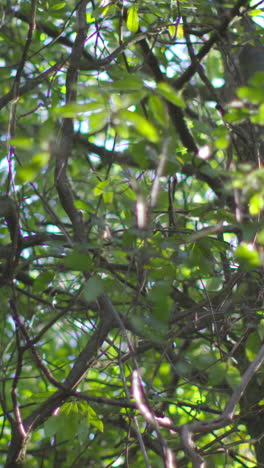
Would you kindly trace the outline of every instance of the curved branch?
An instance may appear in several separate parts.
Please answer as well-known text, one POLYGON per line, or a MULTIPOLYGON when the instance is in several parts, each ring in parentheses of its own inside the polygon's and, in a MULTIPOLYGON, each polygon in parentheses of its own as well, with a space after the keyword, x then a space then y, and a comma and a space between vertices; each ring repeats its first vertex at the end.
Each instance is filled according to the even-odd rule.
POLYGON ((198 453, 193 440, 193 435, 196 433, 208 433, 214 430, 219 429, 230 424, 233 420, 236 407, 241 399, 250 381, 259 369, 264 364, 264 345, 262 345, 259 352, 253 361, 244 373, 238 386, 233 393, 222 414, 222 416, 211 421, 201 421, 184 425, 181 429, 181 436, 183 445, 193 462, 193 468, 202 468, 206 466, 203 459, 198 453))
MULTIPOLYGON (((82 242, 84 238, 84 232, 83 222, 81 214, 76 208, 74 204, 74 199, 69 180, 67 176, 67 167, 68 161, 72 153, 74 131, 73 126, 73 119, 64 117, 61 132, 61 137, 59 143, 55 149, 54 154, 56 160, 55 175, 55 183, 63 209, 66 212, 72 223, 75 241, 82 242)), ((69 62, 69 66, 66 77, 66 103, 75 102, 77 94, 76 87, 78 79, 78 73, 80 61, 82 55, 87 34, 86 11, 87 0, 80 2, 77 9, 77 15, 78 29, 70 58, 69 62)))
POLYGON ((220 25, 216 31, 202 47, 198 53, 195 57, 195 60, 191 64, 179 78, 174 81, 174 87, 178 90, 182 89, 186 83, 190 81, 190 79, 194 76, 197 71, 197 63, 201 62, 202 59, 209 53, 212 48, 219 40, 222 34, 226 31, 228 27, 235 17, 239 15, 241 7, 248 5, 248 0, 238 0, 235 6, 231 9, 229 13, 226 14, 223 21, 220 25))
MULTIPOLYGON (((61 70, 61 69, 65 64, 67 62, 67 58, 64 58, 40 74, 36 77, 31 79, 28 79, 25 85, 19 87, 16 91, 16 98, 18 98, 27 93, 36 87, 41 83, 47 79, 53 74, 61 70)), ((2 97, 0 99, 0 109, 1 109, 6 106, 9 102, 11 102, 14 97, 14 93, 12 89, 2 97)))
MULTIPOLYGON (((181 140, 183 145, 192 153, 197 153, 198 149, 193 137, 185 121, 183 112, 181 108, 167 101, 167 104, 170 116, 174 126, 181 140)), ((157 82, 166 81, 165 77, 161 72, 159 66, 158 61, 152 50, 150 48, 146 40, 141 40, 140 45, 143 52, 144 58, 151 70, 157 82)))
POLYGON ((0 196, 0 217, 4 217, 7 223, 11 241, 11 251, 9 251, 10 255, 6 258, 6 264, 3 273, 3 281, 2 286, 6 280, 11 278, 13 274, 15 268, 18 262, 19 256, 21 249, 21 235, 20 231, 17 211, 17 207, 14 201, 8 196, 0 196))

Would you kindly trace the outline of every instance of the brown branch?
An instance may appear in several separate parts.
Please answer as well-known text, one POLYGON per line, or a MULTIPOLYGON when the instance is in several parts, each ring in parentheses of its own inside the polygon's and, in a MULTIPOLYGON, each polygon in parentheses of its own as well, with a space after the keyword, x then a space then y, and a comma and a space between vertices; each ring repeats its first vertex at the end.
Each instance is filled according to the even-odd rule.
POLYGON ((84 377, 89 368, 96 362, 98 350, 105 340, 109 332, 112 328, 112 324, 110 322, 104 323, 101 322, 98 326, 96 330, 90 338, 87 344, 77 359, 69 375, 63 383, 63 390, 59 390, 37 409, 33 411, 31 415, 24 421, 26 428, 38 428, 47 418, 51 416, 56 408, 61 406, 71 395, 73 390, 80 382, 84 377))
MULTIPOLYGON (((26 346, 22 347, 20 346, 20 342, 17 343, 17 346, 23 354, 28 348, 30 350, 36 363, 38 368, 41 370, 48 380, 53 385, 57 388, 61 388, 63 387, 54 377, 48 368, 43 362, 40 357, 35 347, 35 343, 31 339, 28 334, 25 326, 21 321, 15 305, 12 299, 9 302, 12 310, 15 322, 17 327, 24 337, 26 342, 26 346)), ((22 360, 21 362, 21 370, 22 368, 22 360)))
POLYGON ((71 393, 72 395, 73 396, 80 400, 81 400, 89 402, 93 402, 101 404, 106 405, 123 408, 135 409, 135 404, 127 399, 128 398, 108 398, 91 395, 81 392, 76 391, 71 393))
POLYGON ((6 468, 16 468, 20 466, 24 459, 27 444, 29 437, 29 432, 25 428, 25 426, 21 416, 20 408, 17 399, 17 389, 19 380, 22 370, 23 359, 24 349, 21 347, 20 342, 19 334, 20 330, 20 323, 18 315, 13 301, 10 299, 10 304, 12 312, 12 316, 15 324, 15 329, 17 353, 17 359, 15 375, 13 379, 11 393, 11 397, 13 405, 14 419, 11 419, 10 414, 8 419, 9 419, 11 426, 12 442, 9 450, 7 456, 6 468), (15 455, 18 453, 18 456, 15 455))
MULTIPOLYGON (((61 70, 61 69, 65 64, 67 60, 68 59, 64 58, 40 74, 36 77, 31 79, 28 79, 25 85, 19 87, 16 91, 16 97, 18 98, 32 90, 40 84, 47 79, 53 74, 61 70)), ((2 97, 0 99, 0 109, 1 109, 6 106, 9 102, 11 102, 14 96, 13 90, 11 90, 2 97)))
POLYGON ((9 255, 6 259, 6 263, 3 272, 1 285, 4 285, 6 281, 12 278, 15 268, 18 262, 21 249, 21 235, 20 231, 18 218, 17 207, 14 201, 10 197, 6 195, 0 197, 0 218, 4 217, 6 221, 11 241, 11 248, 9 251, 9 255))
MULTIPOLYGON (((18 96, 19 88, 23 71, 25 66, 30 46, 32 42, 35 26, 35 22, 37 7, 37 0, 31 0, 31 9, 29 21, 28 33, 24 48, 23 49, 22 54, 17 70, 14 80, 12 90, 13 95, 12 100, 12 104, 10 107, 8 129, 8 138, 14 138, 15 134, 16 124, 17 118, 16 114, 17 110, 18 96)), ((11 184, 13 179, 12 161, 15 155, 14 145, 13 147, 12 143, 9 148, 8 162, 9 166, 7 181, 7 186, 6 193, 9 193, 11 184)))
MULTIPOLYGON (((97 154, 101 159, 103 163, 108 165, 109 161, 121 164, 126 164, 132 167, 139 167, 133 156, 129 151, 120 152, 108 150, 104 148, 89 142, 85 137, 79 134, 75 134, 74 140, 83 146, 89 152, 97 154)), ((209 174, 207 170, 210 166, 206 162, 202 161, 198 164, 184 164, 179 172, 181 172, 187 176, 195 177, 202 181, 207 183, 209 187, 213 190, 219 199, 223 199, 225 195, 223 181, 221 177, 215 177, 209 174)), ((149 160, 147 166, 150 169, 156 169, 156 164, 154 160, 149 160)), ((232 207, 233 200, 229 200, 232 207)), ((177 111, 175 114, 175 119, 176 117, 177 111)))
MULTIPOLYGON (((181 140, 183 145, 192 153, 197 153, 198 149, 191 133, 187 126, 182 109, 168 101, 167 102, 168 109, 172 121, 181 140)), ((165 76, 161 73, 157 59, 150 47, 145 39, 140 41, 140 45, 144 56, 144 60, 146 61, 150 68, 152 72, 154 77, 157 82, 166 81, 165 76)))
MULTIPOLYGON (((77 359, 73 367, 65 381, 61 384, 61 388, 49 398, 39 407, 34 410, 24 421, 24 426, 27 436, 26 442, 27 442, 33 430, 40 426, 48 417, 52 416, 55 410, 59 407, 72 395, 72 391, 80 382, 85 376, 87 371, 97 359, 97 355, 100 348, 104 342, 109 332, 113 328, 114 322, 112 316, 108 315, 110 310, 104 310, 104 321, 101 321, 85 347, 77 359)), ((19 466, 20 461, 24 458, 26 447, 25 440, 18 439, 17 434, 13 434, 12 441, 10 448, 7 468, 15 468, 19 466)))
POLYGON ((16 99, 17 95, 17 91, 19 88, 21 78, 22 74, 26 61, 28 53, 33 37, 33 33, 35 28, 36 16, 37 4, 37 0, 31 0, 31 10, 29 19, 28 24, 29 24, 28 33, 27 39, 23 50, 21 58, 14 81, 13 88, 13 98, 16 99))
POLYGON ((248 5, 248 0, 238 0, 235 6, 225 15, 224 19, 216 31, 202 47, 195 57, 195 59, 183 74, 179 78, 174 81, 174 87, 179 90, 183 88, 186 83, 190 81, 190 80, 195 74, 197 70, 197 66, 196 64, 200 62, 210 51, 214 45, 218 42, 221 36, 227 29, 233 20, 240 12, 241 7, 248 5))
MULTIPOLYGON (((71 221, 73 229, 75 242, 83 242, 85 233, 81 213, 77 210, 74 204, 74 199, 71 187, 67 175, 67 169, 68 161, 72 153, 74 132, 73 125, 73 119, 64 117, 61 131, 61 135, 59 143, 54 149, 54 155, 56 160, 55 175, 55 182, 61 204, 71 221)), ((76 36, 69 62, 66 78, 66 103, 75 102, 77 94, 76 86, 78 79, 78 73, 80 62, 87 34, 86 13, 86 6, 89 0, 83 0, 79 2, 77 9, 77 21, 78 27, 76 36)))
MULTIPOLYGON (((60 32, 56 27, 48 25, 42 21, 36 21, 35 25, 37 30, 44 33, 48 36, 54 39, 51 44, 59 43, 67 47, 72 48, 74 44, 73 41, 63 34, 63 28, 60 32)), ((24 14, 19 11, 15 11, 14 16, 24 22, 28 23, 30 22, 30 18, 24 14)), ((85 50, 83 50, 83 57, 87 60, 92 61, 90 62, 94 61, 93 57, 85 50)), ((50 43, 44 47, 50 47, 50 43)))
POLYGON ((132 395, 135 400, 135 404, 138 409, 143 417, 156 431, 160 442, 162 447, 164 464, 164 468, 176 468, 176 461, 173 453, 171 449, 167 446, 167 442, 165 440, 162 436, 159 430, 159 426, 170 427, 171 430, 178 431, 178 428, 173 428, 173 422, 168 418, 163 418, 157 417, 151 407, 147 402, 144 393, 142 382, 138 370, 134 370, 132 374, 131 381, 132 379, 131 388, 132 395))
POLYGON ((204 84, 208 92, 208 97, 215 101, 217 105, 217 108, 221 113, 223 115, 225 111, 222 105, 219 101, 220 96, 218 96, 217 92, 211 82, 207 77, 202 66, 198 60, 197 59, 188 31, 186 19, 183 16, 184 32, 185 38, 188 51, 191 62, 195 67, 198 74, 201 80, 204 84))
POLYGON ((132 377, 132 393, 137 407, 146 421, 153 426, 157 431, 157 426, 163 426, 173 431, 180 433, 182 443, 185 451, 189 456, 193 464, 193 468, 205 468, 205 463, 203 458, 198 451, 193 440, 194 433, 207 433, 224 427, 230 424, 234 419, 236 407, 244 394, 249 383, 263 364, 264 362, 264 345, 262 345, 258 354, 242 376, 239 384, 234 391, 221 416, 210 421, 200 421, 186 424, 181 427, 176 426, 167 418, 158 418, 150 407, 146 402, 140 376, 137 371, 134 371, 132 377))
POLYGON ((19 406, 17 399, 17 390, 20 377, 22 372, 23 360, 24 349, 21 347, 19 333, 21 331, 19 319, 16 309, 12 300, 10 302, 12 305, 12 314, 15 325, 16 347, 17 354, 17 358, 15 374, 12 381, 11 397, 13 405, 13 410, 15 418, 15 421, 12 421, 11 428, 12 426, 12 432, 18 432, 22 440, 26 437, 26 433, 24 429, 23 423, 19 406))
POLYGON ((193 435, 196 433, 208 433, 214 430, 219 429, 228 425, 233 421, 236 407, 241 399, 250 381, 262 365, 264 362, 264 346, 263 344, 257 356, 249 366, 243 375, 238 386, 234 391, 222 414, 222 416, 211 421, 201 421, 184 425, 181 430, 181 436, 183 445, 193 462, 193 468, 201 468, 205 467, 204 461, 197 451, 197 450, 193 441, 193 435))

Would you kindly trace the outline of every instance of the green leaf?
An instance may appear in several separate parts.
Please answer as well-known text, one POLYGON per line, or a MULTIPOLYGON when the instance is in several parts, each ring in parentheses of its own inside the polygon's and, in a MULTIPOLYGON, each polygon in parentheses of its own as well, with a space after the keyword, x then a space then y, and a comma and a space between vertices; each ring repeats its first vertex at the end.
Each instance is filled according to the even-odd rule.
POLYGON ((208 75, 209 80, 213 80, 215 78, 222 78, 223 74, 223 69, 221 53, 217 50, 213 49, 207 58, 206 63, 207 77, 208 75))
POLYGON ((183 39, 184 37, 184 29, 183 24, 179 23, 177 26, 177 38, 179 39, 183 39))
POLYGON ((84 112, 84 108, 83 104, 73 103, 62 106, 53 107, 52 112, 54 115, 59 115, 66 118, 71 118, 76 117, 79 113, 84 112))
POLYGON ((87 444, 87 441, 89 436, 90 430, 90 426, 89 422, 83 420, 79 422, 77 430, 77 434, 80 444, 87 444))
POLYGON ((212 248, 208 239, 209 238, 201 239, 193 244, 191 250, 188 262, 190 266, 199 268, 202 274, 207 274, 212 272, 213 264, 212 251, 211 253, 212 248))
POLYGON ((78 402, 74 400, 75 401, 72 401, 64 403, 60 410, 61 415, 62 414, 64 414, 67 416, 70 414, 77 414, 79 411, 78 406, 78 402))
POLYGON ((66 105, 53 107, 52 112, 53 115, 68 118, 75 118, 81 120, 86 120, 87 116, 94 112, 104 111, 108 116, 108 112, 106 108, 108 103, 108 98, 106 94, 102 92, 102 91, 98 86, 96 87, 91 86, 89 89, 91 96, 95 100, 92 100, 88 103, 70 103, 66 105))
POLYGON ((253 17, 258 16, 262 16, 263 14, 263 10, 261 9, 256 9, 258 8, 250 10, 247 13, 248 15, 253 17))
POLYGON ((264 103, 262 103, 259 107, 258 112, 250 118, 251 122, 260 125, 264 125, 264 103))
POLYGON ((58 2, 56 3, 51 5, 50 8, 52 10, 58 10, 63 9, 66 4, 66 2, 58 2))
POLYGON ((126 197, 127 197, 131 200, 135 201, 137 200, 137 196, 136 194, 130 187, 124 186, 123 188, 124 192, 123 192, 126 197))
POLYGON ((61 427, 62 426, 61 421, 57 416, 54 416, 45 421, 44 425, 44 429, 46 436, 47 437, 51 437, 55 435, 61 427))
POLYGON ((208 378, 209 382, 208 383, 213 386, 217 385, 224 381, 226 377, 226 363, 222 362, 219 361, 208 367, 208 378))
MULTIPOLYGON (((169 320, 171 302, 170 298, 171 286, 171 281, 159 281, 151 288, 149 296, 150 299, 153 303, 153 315, 156 319, 166 323, 169 320)), ((160 266, 162 269, 162 264, 160 266)))
POLYGON ((167 127, 168 125, 168 113, 164 103, 162 99, 159 97, 155 95, 151 95, 149 98, 149 105, 155 119, 157 123, 163 127, 167 127))
POLYGON ((50 157, 50 152, 44 151, 42 152, 40 152, 33 155, 32 159, 31 164, 37 168, 41 168, 45 166, 49 161, 50 157))
POLYGON ((87 302, 93 302, 97 297, 101 295, 104 290, 104 283, 102 279, 96 276, 95 276, 88 280, 83 289, 82 295, 87 302))
POLYGON ((223 126, 220 127, 218 127, 214 132, 215 137, 216 135, 216 139, 214 140, 214 144, 217 149, 226 149, 229 145, 230 144, 229 137, 229 133, 227 129, 223 126))
POLYGON ((260 244, 264 245, 264 230, 262 230, 258 232, 257 235, 257 242, 260 244))
POLYGON ((144 84, 141 80, 134 76, 129 76, 121 80, 117 80, 112 83, 112 89, 115 91, 122 91, 126 92, 133 91, 141 90, 144 85, 144 84))
POLYGON ((249 83, 254 87, 258 88, 262 88, 263 86, 264 76, 264 72, 262 71, 257 71, 259 72, 255 72, 253 76, 250 78, 249 83))
POLYGON ((254 269, 260 266, 261 264, 260 260, 259 255, 253 244, 243 243, 241 243, 238 247, 235 253, 235 255, 242 268, 246 270, 249 269, 249 270, 254 269))
POLYGON ((75 200, 74 203, 75 207, 79 210, 81 210, 85 212, 89 211, 89 205, 85 202, 82 200, 75 200))
POLYGON ((252 333, 251 333, 247 340, 246 341, 245 347, 247 358, 251 361, 255 358, 261 346, 261 340, 259 335, 257 331, 252 333))
POLYGON ((32 147, 33 143, 33 139, 24 137, 20 137, 16 138, 12 138, 9 140, 9 144, 14 146, 18 148, 25 149, 29 149, 32 147))
POLYGON ((243 107, 241 108, 230 108, 225 115, 225 119, 228 123, 232 123, 237 122, 237 123, 241 122, 249 117, 249 109, 245 108, 247 107, 243 107))
POLYGON ((102 432, 104 431, 104 427, 103 423, 99 417, 98 416, 96 412, 91 406, 87 405, 87 410, 86 408, 87 414, 87 418, 90 424, 97 428, 100 432, 102 432))
POLYGON ((263 88, 243 87, 242 87, 237 90, 237 94, 239 98, 248 100, 250 102, 254 104, 257 104, 264 100, 264 90, 263 88))
POLYGON ((176 24, 169 24, 168 26, 168 30, 169 34, 172 39, 176 37, 177 36, 177 32, 178 28, 176 24))
POLYGON ((17 181, 19 183, 31 182, 41 174, 41 170, 49 161, 50 157, 50 153, 46 151, 42 151, 44 152, 40 152, 33 155, 30 162, 22 167, 18 167, 16 175, 17 181))
POLYGON ((110 204, 113 202, 114 194, 112 191, 107 191, 109 192, 104 192, 103 195, 103 199, 105 203, 110 204))
POLYGON ((93 113, 92 113, 89 118, 89 132, 91 133, 95 133, 101 130, 107 125, 109 121, 110 115, 109 111, 105 110, 102 111, 93 113))
POLYGON ((132 5, 134 6, 129 7, 127 11, 127 26, 129 30, 133 33, 135 33, 138 31, 139 25, 138 8, 136 5, 132 5))
POLYGON ((16 181, 18 184, 22 184, 24 183, 33 181, 39 174, 39 169, 34 165, 27 165, 27 166, 19 168, 17 171, 16 176, 16 181))
POLYGON ((234 368, 236 367, 232 365, 230 368, 230 371, 229 369, 227 370, 225 378, 227 382, 233 390, 236 389, 241 380, 241 375, 238 369, 234 368))
POLYGON ((106 188, 109 184, 109 181, 107 180, 105 180, 100 182, 94 187, 93 191, 94 195, 98 196, 103 194, 106 188))
POLYGON ((258 216, 260 213, 264 208, 264 198, 263 194, 256 193, 250 198, 249 203, 249 211, 252 216, 258 216))
POLYGON ((136 112, 132 112, 128 110, 121 110, 118 115, 120 116, 121 122, 124 121, 133 125, 140 134, 145 137, 150 141, 156 144, 159 140, 159 136, 157 130, 147 119, 140 115, 136 112))
POLYGON ((215 139, 214 143, 216 148, 218 149, 222 149, 223 150, 227 148, 228 148, 228 147, 230 143, 229 138, 225 137, 221 137, 216 139, 215 139))
POLYGON ((183 99, 175 90, 174 88, 167 83, 163 82, 159 82, 156 88, 156 92, 168 101, 174 104, 179 107, 184 108, 186 107, 185 101, 183 99))
POLYGON ((33 289, 36 291, 42 291, 46 289, 53 279, 55 275, 55 272, 53 271, 48 270, 41 272, 38 277, 34 280, 33 289))
POLYGON ((63 261, 63 263, 67 269, 69 269, 77 271, 85 271, 90 270, 91 266, 93 265, 93 261, 89 255, 77 252, 75 253, 71 253, 66 256, 63 261))

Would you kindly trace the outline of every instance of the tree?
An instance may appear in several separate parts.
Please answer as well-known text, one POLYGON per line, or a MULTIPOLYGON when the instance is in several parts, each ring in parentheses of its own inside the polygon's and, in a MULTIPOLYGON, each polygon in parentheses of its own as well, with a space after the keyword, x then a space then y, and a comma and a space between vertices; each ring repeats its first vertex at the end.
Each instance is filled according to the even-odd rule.
POLYGON ((173 467, 262 466, 264 457, 263 427, 263 254, 264 234, 262 213, 264 208, 263 173, 263 35, 261 25, 261 2, 235 1, 233 6, 223 1, 164 2, 68 1, 10 0, 1 6, 1 180, 0 214, 1 330, 1 420, 0 465, 7 467, 173 467))

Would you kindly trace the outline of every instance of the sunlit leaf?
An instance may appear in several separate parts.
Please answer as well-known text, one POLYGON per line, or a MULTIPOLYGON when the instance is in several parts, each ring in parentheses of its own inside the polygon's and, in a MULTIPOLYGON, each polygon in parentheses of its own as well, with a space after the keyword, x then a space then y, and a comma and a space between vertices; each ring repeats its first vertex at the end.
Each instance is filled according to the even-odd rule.
POLYGON ((88 204, 82 200, 75 200, 74 203, 75 207, 79 210, 82 210, 86 212, 89 208, 88 204))
POLYGON ((19 138, 12 138, 9 140, 9 144, 18 147, 16 148, 21 148, 26 149, 31 148, 33 144, 33 140, 30 138, 21 137, 19 138))
POLYGON ((264 244, 264 230, 262 230, 258 232, 257 235, 257 242, 260 244, 264 244))
POLYGON ((251 361, 254 359, 260 348, 262 343, 258 333, 256 332, 254 332, 250 334, 246 341, 245 346, 246 354, 248 359, 251 361))
POLYGON ((157 123, 163 127, 166 127, 168 124, 168 113, 164 103, 161 98, 155 95, 151 95, 149 98, 149 105, 152 112, 157 123))
POLYGON ((176 37, 177 33, 177 25, 173 24, 169 24, 168 27, 168 31, 170 35, 171 39, 172 38, 176 37))
POLYGON ((136 5, 132 5, 134 6, 129 7, 127 11, 127 26, 128 28, 132 33, 136 33, 138 31, 139 25, 138 9, 136 5))
POLYGON ((167 100, 179 107, 185 108, 186 106, 184 100, 169 84, 164 82, 160 82, 157 86, 156 90, 158 94, 167 100))
POLYGON ((248 15, 250 16, 254 16, 252 17, 256 16, 263 15, 263 10, 261 9, 254 8, 256 9, 249 10, 248 15))
POLYGON ((86 411, 87 413, 87 418, 90 424, 94 426, 96 428, 101 432, 105 431, 104 430, 104 426, 102 421, 98 416, 96 412, 91 406, 87 405, 86 411))
POLYGON ((94 187, 93 191, 94 193, 94 195, 98 196, 104 193, 104 192, 106 188, 107 186, 108 188, 109 182, 108 180, 105 180, 100 182, 94 187))
POLYGON ((262 194, 256 193, 250 198, 249 203, 249 211, 252 216, 257 216, 264 208, 264 195, 262 194))
POLYGON ((259 71, 255 73, 254 73, 252 77, 250 78, 249 82, 253 87, 260 88, 263 86, 264 76, 264 71, 259 71))
POLYGON ((30 164, 29 165, 19 168, 17 171, 16 177, 17 183, 21 183, 22 184, 26 182, 30 182, 34 180, 39 174, 39 168, 34 165, 30 164))
POLYGON ((264 103, 263 103, 259 106, 258 113, 257 111, 256 115, 253 115, 250 120, 254 123, 255 123, 259 125, 264 125, 264 103))
POLYGON ((254 104, 260 103, 260 102, 264 100, 264 89, 259 88, 247 87, 242 87, 237 90, 237 94, 240 99, 245 99, 254 104))
POLYGON ((127 110, 122 110, 119 114, 120 118, 124 121, 129 123, 133 125, 139 133, 153 143, 158 142, 159 138, 159 136, 157 130, 152 123, 151 123, 145 118, 136 112, 132 112, 127 110))
POLYGON ((177 38, 182 39, 184 38, 184 29, 183 24, 179 23, 177 26, 177 38))
POLYGON ((104 202, 110 204, 108 203, 112 203, 114 195, 114 193, 110 191, 107 191, 103 192, 103 198, 104 202))
POLYGON ((95 113, 92 113, 89 118, 89 131, 92 133, 97 132, 103 128, 108 124, 109 120, 109 112, 105 110, 103 111, 95 113))
POLYGON ((49 162, 50 156, 50 152, 44 151, 42 152, 36 153, 32 158, 31 164, 37 168, 40 168, 44 166, 49 162))
POLYGON ((60 10, 60 9, 64 8, 64 7, 66 4, 66 2, 56 2, 58 3, 53 3, 50 5, 50 9, 53 10, 60 10))
POLYGON ((237 247, 236 252, 236 257, 242 268, 247 269, 253 269, 261 265, 259 255, 253 244, 243 243, 242 243, 237 247))

